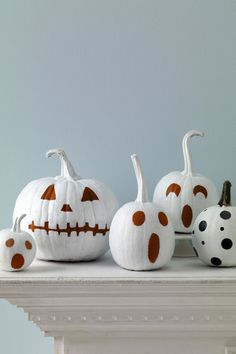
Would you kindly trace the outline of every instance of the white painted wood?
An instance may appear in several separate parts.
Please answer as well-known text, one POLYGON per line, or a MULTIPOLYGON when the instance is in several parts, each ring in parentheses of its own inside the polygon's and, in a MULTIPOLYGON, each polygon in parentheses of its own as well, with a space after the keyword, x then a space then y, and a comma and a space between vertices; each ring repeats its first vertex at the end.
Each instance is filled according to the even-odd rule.
POLYGON ((61 335, 61 337, 56 336, 54 339, 54 354, 65 354, 65 350, 64 339, 61 335))
POLYGON ((123 269, 117 266, 111 257, 109 252, 105 256, 95 261, 75 263, 57 262, 48 262, 37 260, 34 261, 30 268, 23 272, 19 272, 18 274, 0 271, 0 284, 7 282, 14 283, 31 282, 54 282, 58 283, 69 282, 105 282, 103 280, 115 282, 134 282, 138 281, 151 282, 162 282, 167 283, 172 282, 180 282, 185 283, 194 282, 207 283, 210 281, 218 282, 232 280, 236 280, 236 268, 224 268, 206 267, 196 258, 187 258, 179 259, 173 258, 168 265, 161 269, 152 271, 144 271, 136 272, 123 269))
POLYGON ((5 298, 12 303, 24 309, 29 315, 29 319, 35 322, 47 336, 55 336, 55 347, 54 354, 84 354, 103 353, 115 354, 119 353, 130 354, 178 353, 205 354, 233 354, 232 349, 236 344, 236 268, 212 268, 204 267, 196 258, 183 258, 173 259, 168 266, 158 271, 138 272, 127 271, 116 266, 109 254, 97 262, 85 263, 63 263, 36 261, 27 271, 16 273, 0 272, 0 297, 5 298))
MULTIPOLYGON (((197 354, 224 354, 224 347, 220 340, 202 340, 201 338, 193 339, 190 338, 183 340, 176 338, 175 339, 171 338, 159 339, 158 341, 154 338, 149 338, 142 335, 138 337, 128 338, 119 337, 121 338, 108 338, 104 337, 100 338, 95 341, 91 340, 84 340, 80 341, 75 338, 67 338, 64 344, 63 354, 119 354, 123 353, 134 354, 172 354, 176 353, 197 354)), ((61 354, 61 352, 57 353, 61 354)))
POLYGON ((225 346, 225 354, 235 354, 236 352, 236 347, 231 347, 227 346, 226 348, 225 346))

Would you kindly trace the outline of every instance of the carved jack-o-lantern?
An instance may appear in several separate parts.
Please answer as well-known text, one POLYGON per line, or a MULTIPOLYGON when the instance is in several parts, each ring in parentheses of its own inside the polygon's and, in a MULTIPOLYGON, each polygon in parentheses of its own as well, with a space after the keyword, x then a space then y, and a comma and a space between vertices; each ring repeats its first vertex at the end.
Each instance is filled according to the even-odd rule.
POLYGON ((174 171, 163 177, 157 185, 154 192, 153 201, 161 208, 167 212, 171 219, 176 233, 188 234, 192 233, 194 220, 201 211, 209 206, 216 204, 219 197, 217 189, 211 180, 197 173, 193 172, 192 165, 188 148, 188 139, 194 136, 203 136, 203 133, 198 131, 189 131, 184 137, 182 142, 185 167, 183 171, 174 171))
POLYGON ((138 186, 138 192, 137 199, 124 205, 118 210, 113 219, 110 232, 110 247, 112 255, 117 264, 124 268, 132 270, 145 270, 158 269, 167 263, 173 255, 174 247, 174 231, 168 216, 153 203, 149 201, 147 190, 144 181, 139 160, 136 155, 132 155, 132 159, 137 180, 138 186))
POLYGON ((51 150, 47 153, 48 157, 55 154, 61 158, 61 175, 56 177, 51 177, 43 178, 33 181, 26 186, 17 198, 13 217, 15 218, 23 213, 28 214, 22 223, 22 228, 32 234, 36 241, 38 247, 37 258, 48 260, 78 261, 95 259, 104 254, 109 249, 109 242, 108 238, 110 225, 113 216, 118 206, 117 200, 113 194, 104 184, 93 179, 82 179, 77 175, 63 150, 57 149, 51 150))

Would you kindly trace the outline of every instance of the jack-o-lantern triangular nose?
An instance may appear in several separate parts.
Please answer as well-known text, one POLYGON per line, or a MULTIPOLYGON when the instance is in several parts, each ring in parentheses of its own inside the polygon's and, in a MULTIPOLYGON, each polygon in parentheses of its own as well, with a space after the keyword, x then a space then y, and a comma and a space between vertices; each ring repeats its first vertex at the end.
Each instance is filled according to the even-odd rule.
POLYGON ((83 202, 86 201, 90 201, 97 200, 99 199, 95 192, 88 187, 85 187, 81 201, 83 202))
POLYGON ((61 211, 68 212, 72 212, 72 209, 70 205, 68 204, 64 204, 61 210, 61 211))

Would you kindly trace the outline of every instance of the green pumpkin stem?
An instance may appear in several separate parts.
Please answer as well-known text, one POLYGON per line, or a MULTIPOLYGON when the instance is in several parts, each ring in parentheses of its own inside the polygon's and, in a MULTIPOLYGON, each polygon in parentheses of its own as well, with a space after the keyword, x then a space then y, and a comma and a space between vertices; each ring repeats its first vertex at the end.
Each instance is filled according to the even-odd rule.
POLYGON ((223 206, 231 206, 231 182, 227 180, 227 181, 224 182, 221 196, 220 200, 218 204, 218 205, 222 207, 223 206))

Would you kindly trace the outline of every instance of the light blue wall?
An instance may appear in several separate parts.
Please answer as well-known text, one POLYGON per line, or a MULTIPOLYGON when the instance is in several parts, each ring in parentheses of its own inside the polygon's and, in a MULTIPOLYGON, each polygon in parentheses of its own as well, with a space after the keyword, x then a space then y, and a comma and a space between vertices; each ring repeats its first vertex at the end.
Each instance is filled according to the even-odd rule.
MULTIPOLYGON (((133 152, 139 153, 151 194, 158 179, 170 171, 184 168, 180 145, 183 134, 190 129, 199 129, 206 132, 205 139, 195 138, 191 146, 197 170, 215 180, 219 187, 225 178, 230 178, 235 186, 234 197, 236 196, 236 110, 235 106, 236 78, 236 1, 225 0, 76 0, 0 0, 0 56, 1 182, 0 187, 2 204, 0 219, 1 228, 9 225, 16 196, 27 182, 36 178, 59 173, 59 163, 55 159, 45 160, 44 155, 49 148, 60 147, 65 149, 81 175, 100 179, 110 185, 122 203, 135 197, 136 185, 129 156, 133 152)), ((27 321, 23 313, 2 301, 0 308, 0 352, 6 354, 22 353, 27 354, 52 353, 52 341, 44 339, 39 330, 27 321)))

